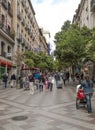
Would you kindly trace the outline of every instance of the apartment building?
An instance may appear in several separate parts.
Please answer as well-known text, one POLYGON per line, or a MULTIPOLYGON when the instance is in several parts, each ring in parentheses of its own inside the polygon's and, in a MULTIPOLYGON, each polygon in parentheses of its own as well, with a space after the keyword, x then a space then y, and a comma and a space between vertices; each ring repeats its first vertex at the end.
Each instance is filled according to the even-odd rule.
POLYGON ((11 70, 14 63, 13 58, 14 53, 18 50, 21 52, 23 52, 26 50, 33 51, 37 53, 37 52, 42 51, 47 51, 46 47, 47 45, 46 41, 43 37, 43 36, 40 31, 38 24, 35 17, 35 12, 32 5, 31 0, 0 0, 0 66, 2 66, 0 69, 0 73, 8 72, 11 70))
POLYGON ((48 44, 44 35, 43 32, 42 28, 39 29, 40 35, 40 43, 41 43, 39 47, 40 51, 42 51, 46 53, 46 54, 50 54, 47 52, 49 51, 48 44))
POLYGON ((14 6, 13 15, 13 24, 14 22, 13 26, 15 31, 15 43, 14 50, 18 50, 19 49, 21 51, 25 51, 26 49, 31 50, 35 48, 37 45, 38 47, 39 41, 39 27, 37 25, 35 17, 35 12, 30 1, 31 0, 13 0, 13 4, 16 6, 14 6))
POLYGON ((88 27, 88 28, 92 28, 95 27, 95 0, 81 0, 80 4, 79 5, 77 11, 76 9, 76 13, 73 18, 73 22, 77 22, 80 27, 83 27, 84 25, 88 27))
POLYGON ((40 36, 39 27, 35 17, 35 12, 33 8, 32 4, 30 0, 13 0, 13 5, 16 5, 14 6, 13 15, 13 27, 15 31, 15 43, 14 50, 18 50, 19 49, 20 51, 31 50, 37 52, 38 52, 40 44, 43 44, 42 43, 42 42, 40 43, 40 36))
POLYGON ((14 1, 10 0, 0 0, 0 77, 2 73, 10 71, 10 70, 12 66, 12 57, 13 47, 15 43, 14 38, 13 22, 13 15, 12 11, 13 13, 12 5, 13 3, 12 2, 14 1))

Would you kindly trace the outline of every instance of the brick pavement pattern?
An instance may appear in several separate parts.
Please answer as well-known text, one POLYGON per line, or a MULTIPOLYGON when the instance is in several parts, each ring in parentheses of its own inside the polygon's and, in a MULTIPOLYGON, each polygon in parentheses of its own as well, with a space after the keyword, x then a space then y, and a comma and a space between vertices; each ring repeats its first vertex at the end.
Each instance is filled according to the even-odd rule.
POLYGON ((75 103, 76 94, 75 93, 75 87, 69 85, 66 86, 62 88, 64 89, 58 89, 54 88, 52 92, 47 91, 45 90, 42 92, 36 91, 34 95, 30 95, 29 92, 30 91, 25 91, 22 89, 10 88, 4 89, 0 89, 0 130, 95 130, 95 104, 94 106, 95 93, 92 99, 93 114, 88 114, 86 110, 86 109, 81 108, 83 109, 76 110, 75 103), (26 120, 16 121, 11 118, 15 117, 16 116, 26 116, 28 117, 26 120))

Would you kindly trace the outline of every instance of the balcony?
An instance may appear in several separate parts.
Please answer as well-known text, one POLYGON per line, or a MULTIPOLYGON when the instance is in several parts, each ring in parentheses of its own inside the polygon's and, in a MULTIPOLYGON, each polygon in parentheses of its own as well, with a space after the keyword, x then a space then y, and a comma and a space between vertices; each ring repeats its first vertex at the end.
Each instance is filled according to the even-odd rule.
POLYGON ((25 10, 26 14, 28 11, 28 7, 26 5, 25 10))
POLYGON ((25 41, 26 43, 25 37, 24 39, 23 37, 21 42, 24 47, 25 45, 25 41))
POLYGON ((23 7, 25 7, 25 0, 20 1, 22 2, 23 7))
POLYGON ((25 25, 25 29, 27 32, 28 28, 28 24, 25 25))
POLYGON ((28 34, 32 33, 31 32, 31 29, 29 27, 28 29, 28 34))
POLYGON ((19 11, 18 10, 17 15, 18 19, 21 20, 22 18, 21 12, 19 11))
POLYGON ((7 0, 2 0, 2 6, 7 10, 8 7, 7 0))
POLYGON ((32 16, 30 20, 32 24, 33 21, 33 17, 32 16))
POLYGON ((24 27, 25 25, 25 20, 26 19, 22 18, 21 22, 24 27))
POLYGON ((91 0, 91 11, 94 12, 95 12, 95 0, 91 0))
POLYGON ((32 30, 30 34, 31 38, 33 38, 33 34, 32 30))
POLYGON ((13 11, 11 7, 8 9, 8 13, 12 18, 13 16, 13 11))
POLYGON ((31 14, 30 11, 28 14, 28 18, 30 18, 31 14))
POLYGON ((22 40, 22 36, 19 32, 17 36, 18 43, 19 42, 23 41, 22 40))
POLYGON ((0 28, 10 37, 14 40, 15 35, 13 31, 9 30, 7 26, 5 25, 4 24, 1 20, 0 23, 0 28))
POLYGON ((25 48, 28 49, 28 44, 26 40, 25 44, 25 48))

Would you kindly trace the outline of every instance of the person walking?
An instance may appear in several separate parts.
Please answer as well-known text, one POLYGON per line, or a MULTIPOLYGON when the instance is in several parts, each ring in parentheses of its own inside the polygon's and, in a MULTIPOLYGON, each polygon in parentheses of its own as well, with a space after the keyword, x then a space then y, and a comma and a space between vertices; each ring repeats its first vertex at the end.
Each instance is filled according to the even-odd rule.
POLYGON ((66 81, 66 77, 67 79, 66 74, 66 72, 64 70, 62 77, 64 85, 65 87, 66 81))
POLYGON ((84 80, 82 81, 81 86, 83 89, 84 93, 86 97, 87 105, 88 113, 91 113, 92 111, 91 102, 91 98, 93 94, 94 90, 93 87, 93 83, 89 76, 90 75, 86 75, 84 80))
POLYGON ((44 76, 45 75, 41 74, 39 80, 39 91, 43 91, 43 87, 45 82, 44 76))
POLYGON ((33 96, 34 92, 34 77, 33 74, 29 75, 28 79, 29 77, 29 84, 30 94, 32 94, 33 96))
POLYGON ((45 88, 47 91, 48 87, 48 77, 45 77, 45 88))
POLYGON ((34 74, 35 80, 36 89, 38 90, 39 86, 39 82, 40 74, 41 73, 37 72, 34 74))
POLYGON ((8 74, 5 73, 2 77, 3 87, 6 88, 7 88, 8 75, 8 74))
POLYGON ((16 86, 16 75, 14 73, 11 75, 11 79, 10 79, 11 81, 10 86, 11 84, 11 88, 12 88, 16 86))
POLYGON ((66 78, 69 84, 69 79, 70 75, 68 70, 66 73, 66 78))
POLYGON ((48 78, 48 82, 49 90, 52 91, 53 86, 53 82, 54 78, 52 74, 49 74, 48 78))

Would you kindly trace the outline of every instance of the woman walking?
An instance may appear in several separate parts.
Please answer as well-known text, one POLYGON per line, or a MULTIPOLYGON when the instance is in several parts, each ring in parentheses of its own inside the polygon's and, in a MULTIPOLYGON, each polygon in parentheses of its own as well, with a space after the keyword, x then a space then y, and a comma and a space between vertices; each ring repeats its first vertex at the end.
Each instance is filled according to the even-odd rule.
POLYGON ((32 73, 30 76, 29 74, 29 84, 30 94, 32 94, 33 96, 34 92, 34 78, 32 73))

